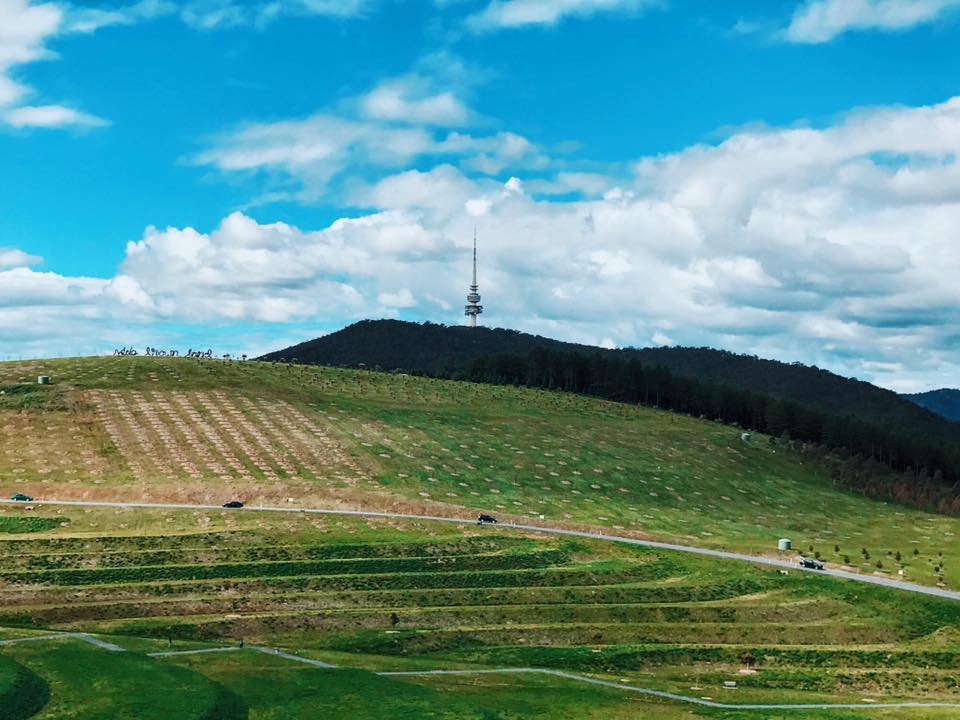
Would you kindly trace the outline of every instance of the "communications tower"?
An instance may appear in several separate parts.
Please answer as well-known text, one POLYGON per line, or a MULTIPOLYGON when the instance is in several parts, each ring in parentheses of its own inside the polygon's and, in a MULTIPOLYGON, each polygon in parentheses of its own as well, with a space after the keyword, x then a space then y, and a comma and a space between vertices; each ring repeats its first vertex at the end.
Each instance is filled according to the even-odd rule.
POLYGON ((465 315, 469 317, 469 323, 470 327, 476 327, 477 321, 477 316, 483 312, 483 307, 479 304, 481 299, 479 292, 478 294, 477 273, 476 246, 476 229, 474 234, 473 257, 473 266, 472 283, 469 287, 469 291, 467 295, 467 303, 465 307, 465 315))

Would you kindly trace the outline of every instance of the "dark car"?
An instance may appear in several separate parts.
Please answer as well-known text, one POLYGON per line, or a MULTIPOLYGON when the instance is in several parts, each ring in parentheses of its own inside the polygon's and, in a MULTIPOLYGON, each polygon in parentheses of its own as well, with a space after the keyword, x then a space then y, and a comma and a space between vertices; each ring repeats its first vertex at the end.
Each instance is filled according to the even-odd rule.
POLYGON ((222 507, 227 508, 240 508, 244 507, 244 503, 240 501, 236 500, 225 502, 222 507))
POLYGON ((33 497, 20 493, 16 493, 9 498, 14 501, 28 502, 33 500, 33 497))
POLYGON ((823 570, 824 568, 823 564, 815 559, 805 558, 800 558, 798 565, 803 568, 819 570, 823 570))
POLYGON ((496 518, 491 515, 482 513, 478 515, 477 524, 493 524, 497 523, 496 518))

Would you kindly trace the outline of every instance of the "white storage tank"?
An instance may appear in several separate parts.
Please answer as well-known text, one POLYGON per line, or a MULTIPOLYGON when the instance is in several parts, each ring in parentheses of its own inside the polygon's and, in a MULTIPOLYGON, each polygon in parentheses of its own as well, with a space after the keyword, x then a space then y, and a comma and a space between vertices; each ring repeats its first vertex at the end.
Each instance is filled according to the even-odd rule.
POLYGON ((778 542, 778 550, 783 551, 788 551, 792 549, 792 543, 790 539, 786 538, 781 538, 778 542))
POLYGON ((37 383, 41 385, 45 385, 49 384, 49 377, 45 375, 41 375, 37 377, 37 383))

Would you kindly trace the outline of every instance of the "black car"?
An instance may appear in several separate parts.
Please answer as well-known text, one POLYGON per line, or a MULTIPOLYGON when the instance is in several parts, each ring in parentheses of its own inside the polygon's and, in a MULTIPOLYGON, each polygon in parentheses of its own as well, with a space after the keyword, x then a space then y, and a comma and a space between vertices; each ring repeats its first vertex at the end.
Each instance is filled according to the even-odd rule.
POLYGON ((805 558, 800 558, 798 565, 803 568, 819 570, 823 570, 824 568, 823 564, 815 559, 805 558))
POLYGON ((482 513, 478 515, 477 524, 493 524, 497 523, 496 518, 491 515, 482 513))
POLYGON ((222 507, 227 508, 240 508, 244 507, 244 503, 240 501, 236 500, 225 502, 222 507))

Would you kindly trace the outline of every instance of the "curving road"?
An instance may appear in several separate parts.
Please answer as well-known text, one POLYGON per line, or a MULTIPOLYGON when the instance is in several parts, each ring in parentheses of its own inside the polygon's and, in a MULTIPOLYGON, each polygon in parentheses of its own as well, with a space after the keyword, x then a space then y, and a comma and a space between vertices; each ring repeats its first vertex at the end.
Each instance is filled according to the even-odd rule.
MULTIPOLYGON (((954 600, 960 600, 960 592, 887 578, 834 569, 814 570, 802 568, 788 561, 694 546, 568 529, 544 525, 531 525, 516 523, 501 523, 496 528, 519 530, 559 536, 577 537, 708 556, 806 572, 954 600)), ((226 510, 221 505, 131 502, 54 500, 34 500, 33 505, 75 506, 90 507, 190 510, 216 510, 226 512, 255 512, 300 513, 346 516, 371 517, 465 524, 474 523, 474 519, 375 511, 293 507, 251 506, 226 510)), ((0 500, 2 504, 21 505, 25 503, 11 500, 0 500)))

